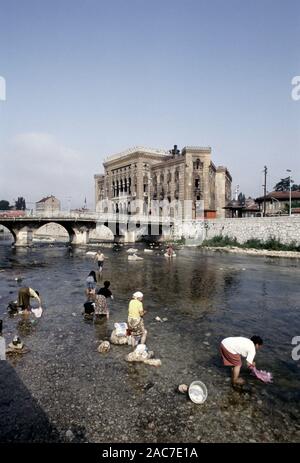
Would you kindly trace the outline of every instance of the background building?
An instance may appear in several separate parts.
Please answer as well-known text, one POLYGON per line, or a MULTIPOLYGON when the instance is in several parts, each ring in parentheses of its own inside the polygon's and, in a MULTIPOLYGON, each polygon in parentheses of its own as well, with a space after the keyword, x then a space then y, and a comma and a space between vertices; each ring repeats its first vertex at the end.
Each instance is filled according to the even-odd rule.
POLYGON ((60 211, 61 207, 60 202, 58 199, 51 195, 51 196, 46 197, 37 202, 36 203, 36 212, 56 212, 60 211))
MULTIPOLYGON (((288 214, 289 210, 290 196, 290 191, 274 191, 269 193, 265 197, 263 196, 256 198, 256 202, 259 206, 261 211, 263 211, 264 199, 266 203, 266 215, 275 215, 288 214)), ((300 191, 291 191, 292 209, 292 213, 299 213, 298 210, 300 206, 300 191)))
POLYGON ((179 200, 183 203, 186 199, 192 201, 193 207, 193 217, 196 217, 197 201, 204 201, 204 215, 209 218, 224 217, 228 213, 224 208, 231 199, 231 188, 232 178, 226 167, 216 167, 211 160, 211 147, 184 147, 180 152, 175 145, 173 150, 168 152, 140 147, 134 148, 108 158, 103 164, 105 173, 95 175, 95 197, 96 211, 99 207, 99 201, 104 200, 112 201, 115 212, 124 213, 131 213, 130 206, 133 200, 143 200, 143 211, 137 211, 146 213, 151 210, 151 200, 166 200, 170 203, 175 200, 179 200))

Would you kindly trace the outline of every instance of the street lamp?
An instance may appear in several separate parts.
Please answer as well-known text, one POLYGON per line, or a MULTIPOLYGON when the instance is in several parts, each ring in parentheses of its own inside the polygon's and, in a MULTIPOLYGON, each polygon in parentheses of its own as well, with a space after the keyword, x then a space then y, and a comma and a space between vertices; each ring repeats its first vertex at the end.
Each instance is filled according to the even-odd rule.
POLYGON ((291 181, 292 183, 291 176, 291 171, 290 169, 286 169, 286 171, 290 173, 289 178, 289 214, 290 218, 292 214, 291 209, 292 211, 291 196, 292 196, 291 193, 291 181))

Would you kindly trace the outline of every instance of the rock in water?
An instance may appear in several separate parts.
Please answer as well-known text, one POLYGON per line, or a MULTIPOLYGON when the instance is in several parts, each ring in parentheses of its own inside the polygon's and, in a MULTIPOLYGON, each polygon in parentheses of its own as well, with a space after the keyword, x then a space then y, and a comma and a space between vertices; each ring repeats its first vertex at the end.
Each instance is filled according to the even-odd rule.
POLYGON ((66 436, 67 440, 71 441, 72 439, 73 441, 74 436, 73 432, 70 430, 69 429, 66 433, 66 436))

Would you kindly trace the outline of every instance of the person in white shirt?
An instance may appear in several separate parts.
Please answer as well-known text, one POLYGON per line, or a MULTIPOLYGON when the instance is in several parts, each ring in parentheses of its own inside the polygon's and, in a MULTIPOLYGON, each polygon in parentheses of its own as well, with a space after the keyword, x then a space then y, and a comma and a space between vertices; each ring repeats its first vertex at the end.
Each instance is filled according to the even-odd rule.
POLYGON ((258 336, 254 336, 250 339, 243 337, 230 337, 223 339, 220 345, 220 352, 225 366, 232 366, 232 385, 241 385, 245 383, 243 379, 239 377, 240 371, 242 365, 242 361, 241 357, 245 357, 248 367, 255 367, 255 363, 254 360, 257 350, 263 346, 263 340, 258 336))
POLYGON ((103 253, 99 250, 98 250, 95 256, 95 261, 97 261, 98 265, 99 272, 101 273, 103 271, 104 259, 106 258, 103 253))

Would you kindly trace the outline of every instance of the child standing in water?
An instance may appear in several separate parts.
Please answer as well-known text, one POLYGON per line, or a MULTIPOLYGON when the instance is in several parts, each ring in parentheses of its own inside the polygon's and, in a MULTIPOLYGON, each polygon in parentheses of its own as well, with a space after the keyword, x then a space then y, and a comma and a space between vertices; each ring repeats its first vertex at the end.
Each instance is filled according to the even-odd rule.
POLYGON ((105 257, 101 250, 98 250, 96 255, 95 256, 95 261, 97 261, 98 265, 99 272, 101 273, 103 270, 104 261, 105 257))

